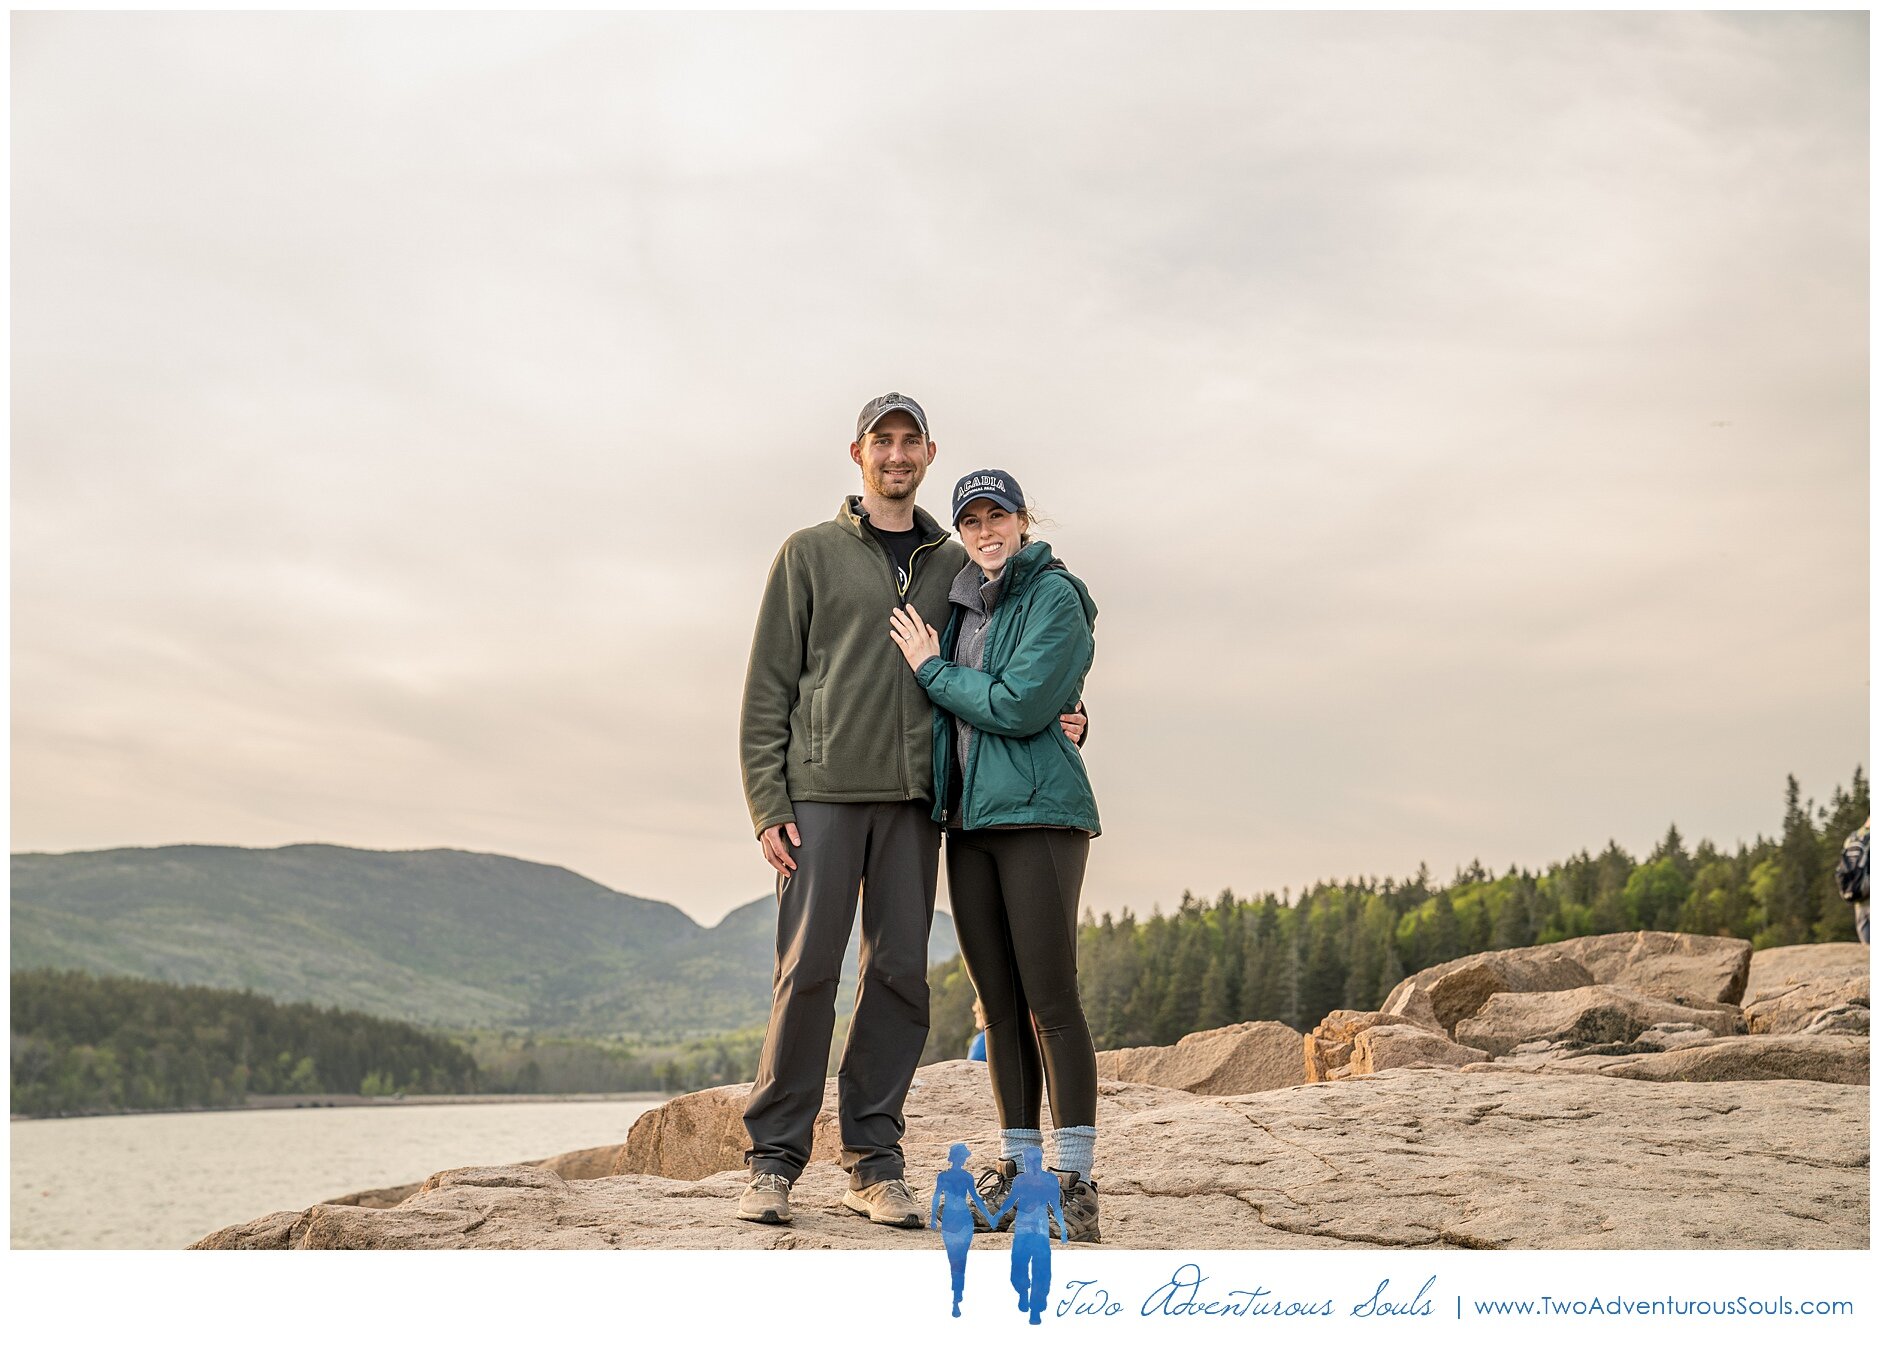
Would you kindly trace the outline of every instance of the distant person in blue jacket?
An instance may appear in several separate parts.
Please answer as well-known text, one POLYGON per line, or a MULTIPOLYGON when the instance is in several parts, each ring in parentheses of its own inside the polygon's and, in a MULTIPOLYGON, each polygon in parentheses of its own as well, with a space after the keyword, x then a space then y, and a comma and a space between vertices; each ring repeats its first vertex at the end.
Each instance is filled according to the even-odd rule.
POLYGON ((983 1004, 976 996, 973 1005, 973 1016, 977 1031, 966 1058, 970 1061, 986 1062, 986 1037, 987 1019, 983 1004))

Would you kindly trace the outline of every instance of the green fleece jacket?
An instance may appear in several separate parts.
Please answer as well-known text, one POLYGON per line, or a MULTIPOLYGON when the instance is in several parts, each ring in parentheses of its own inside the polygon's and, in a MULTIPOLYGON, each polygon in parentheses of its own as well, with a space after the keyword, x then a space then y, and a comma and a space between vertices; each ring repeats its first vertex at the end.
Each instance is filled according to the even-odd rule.
MULTIPOLYGON (((848 803, 932 799, 932 707, 889 632, 891 611, 903 602, 889 555, 863 521, 859 497, 848 497, 833 520, 799 531, 786 540, 771 567, 754 634, 741 711, 741 759, 744 788, 756 835, 794 819, 792 801, 848 803)), ((907 600, 935 627, 947 619, 951 581, 967 560, 964 549, 925 512, 915 508, 915 521, 923 536, 911 562, 907 600)))

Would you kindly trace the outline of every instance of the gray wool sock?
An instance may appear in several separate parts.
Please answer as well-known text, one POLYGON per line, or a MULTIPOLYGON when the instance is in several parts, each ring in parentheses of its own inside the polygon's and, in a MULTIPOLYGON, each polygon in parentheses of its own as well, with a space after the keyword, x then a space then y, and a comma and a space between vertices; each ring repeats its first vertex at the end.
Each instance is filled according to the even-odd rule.
POLYGON ((1043 1138, 1041 1130, 1035 1129, 1001 1129, 1001 1159, 1022 1163, 1021 1153, 1023 1148, 1032 1147, 1043 1151, 1043 1138))
POLYGON ((1054 1151, 1051 1165, 1055 1170, 1075 1172, 1089 1180, 1094 1163, 1094 1147, 1097 1131, 1094 1126, 1071 1126, 1054 1130, 1054 1151))

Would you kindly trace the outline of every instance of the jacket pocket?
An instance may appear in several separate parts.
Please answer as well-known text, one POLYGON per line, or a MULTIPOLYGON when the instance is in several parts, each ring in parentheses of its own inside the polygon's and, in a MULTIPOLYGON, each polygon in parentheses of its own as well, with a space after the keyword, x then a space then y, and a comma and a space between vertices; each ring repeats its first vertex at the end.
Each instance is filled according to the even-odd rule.
POLYGON ((820 764, 823 758, 825 712, 824 690, 821 686, 812 691, 810 701, 809 746, 809 759, 811 763, 820 764))

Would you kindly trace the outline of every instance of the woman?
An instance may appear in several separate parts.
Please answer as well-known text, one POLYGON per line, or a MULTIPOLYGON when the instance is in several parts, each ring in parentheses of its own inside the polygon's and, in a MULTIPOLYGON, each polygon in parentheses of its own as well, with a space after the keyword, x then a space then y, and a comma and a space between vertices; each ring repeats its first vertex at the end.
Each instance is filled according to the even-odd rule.
POLYGON ((953 1294, 952 1316, 959 1317, 963 1291, 965 1266, 976 1223, 986 1221, 992 1213, 981 1199, 964 1167, 969 1150, 964 1143, 954 1143, 949 1150, 949 1169, 937 1176, 929 1217, 929 1228, 940 1227, 949 1259, 953 1294))
POLYGON ((935 708, 934 748, 935 816, 946 827, 949 892, 964 962, 986 1013, 986 1053, 1001 1125, 1001 1161, 982 1183, 982 1198, 996 1204, 1006 1199, 1025 1148, 1042 1149, 1041 1102, 1048 1086, 1055 1130, 1051 1168, 1061 1179, 1069 1240, 1100 1241, 1094 1165, 1096 1086, 1095 1052, 1078 995, 1075 958, 1080 894, 1090 838, 1100 833, 1096 805, 1081 758, 1057 720, 1077 701, 1093 655, 1095 607, 1082 583, 1056 560, 1048 544, 1030 537, 1031 517, 1017 482, 1001 470, 985 470, 960 479, 953 500, 954 523, 971 560, 952 583, 952 613, 942 637, 911 607, 894 610, 891 632, 935 708))

